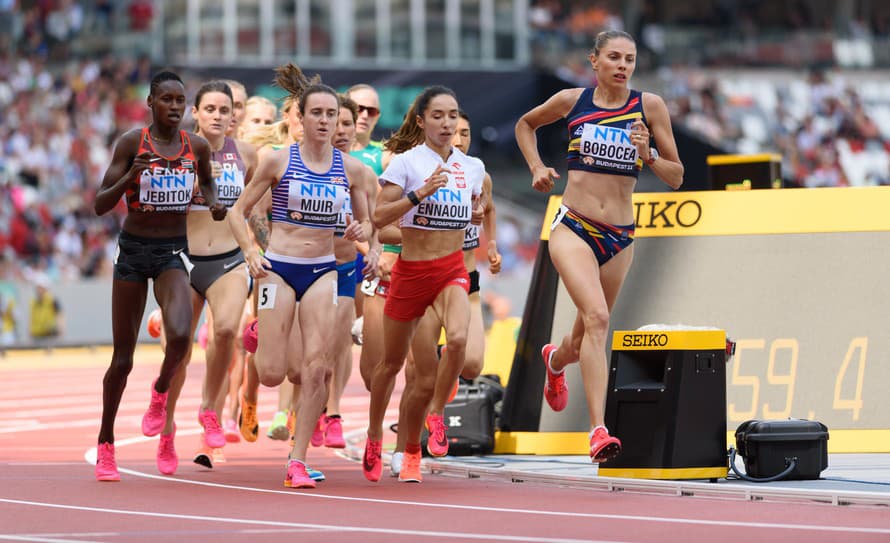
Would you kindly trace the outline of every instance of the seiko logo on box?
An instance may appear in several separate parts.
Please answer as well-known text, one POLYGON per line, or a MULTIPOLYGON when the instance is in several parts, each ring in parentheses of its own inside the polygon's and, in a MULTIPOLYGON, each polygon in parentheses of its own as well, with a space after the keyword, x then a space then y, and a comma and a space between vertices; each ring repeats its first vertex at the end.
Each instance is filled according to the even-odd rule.
POLYGON ((627 334, 622 337, 622 347, 665 347, 668 343, 668 338, 667 334, 656 334, 641 333, 637 334, 627 334))
POLYGON ((686 200, 681 202, 671 201, 659 202, 653 201, 645 202, 635 202, 635 228, 689 228, 695 226, 702 217, 702 206, 697 200, 686 200))

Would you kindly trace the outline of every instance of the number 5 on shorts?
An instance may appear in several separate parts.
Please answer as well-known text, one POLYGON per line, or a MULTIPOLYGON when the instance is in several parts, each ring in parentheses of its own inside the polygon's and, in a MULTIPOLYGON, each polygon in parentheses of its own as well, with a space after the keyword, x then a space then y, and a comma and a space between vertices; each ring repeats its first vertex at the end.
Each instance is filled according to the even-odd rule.
POLYGON ((270 309, 274 308, 277 289, 277 285, 273 284, 262 284, 258 294, 258 309, 270 309))

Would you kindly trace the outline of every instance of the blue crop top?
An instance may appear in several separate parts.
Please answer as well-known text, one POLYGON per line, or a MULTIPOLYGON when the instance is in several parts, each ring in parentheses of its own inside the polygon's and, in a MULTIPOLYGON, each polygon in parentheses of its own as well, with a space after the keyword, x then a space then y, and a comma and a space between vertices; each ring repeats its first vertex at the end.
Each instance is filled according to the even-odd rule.
POLYGON ((642 104, 642 92, 632 89, 625 105, 616 109, 600 108, 593 103, 594 88, 585 88, 567 118, 570 141, 567 154, 568 169, 627 176, 637 178, 643 162, 637 155, 637 151, 630 138, 631 132, 630 127, 635 120, 640 119, 646 122, 642 104))
POLYGON ((335 229, 340 212, 349 193, 349 186, 341 152, 333 148, 333 157, 330 169, 323 173, 313 172, 302 162, 298 143, 289 147, 289 162, 284 174, 272 191, 272 206, 271 221, 288 223, 294 225, 315 228, 335 229))

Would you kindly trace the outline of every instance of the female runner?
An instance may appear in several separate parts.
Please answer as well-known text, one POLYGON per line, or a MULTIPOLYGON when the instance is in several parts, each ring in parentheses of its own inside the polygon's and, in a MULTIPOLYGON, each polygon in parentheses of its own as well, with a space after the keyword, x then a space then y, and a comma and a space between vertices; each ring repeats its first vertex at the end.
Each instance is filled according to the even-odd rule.
POLYGON ((550 256, 577 309, 577 316, 572 331, 559 346, 548 344, 541 350, 546 370, 545 397, 552 410, 559 411, 567 406, 568 396, 564 371, 568 364, 580 361, 590 423, 590 456, 593 462, 604 462, 620 453, 622 443, 603 426, 608 370, 605 349, 611 311, 631 264, 633 251, 634 216, 631 198, 639 171, 645 162, 665 184, 676 190, 682 184, 684 168, 679 159, 667 107, 660 96, 631 89, 628 85, 634 71, 637 51, 635 41, 625 32, 612 30, 599 33, 589 59, 596 74, 597 87, 562 90, 521 117, 515 127, 517 142, 531 171, 533 188, 541 192, 550 192, 559 173, 544 164, 537 149, 535 129, 563 118, 567 120, 570 137, 568 152, 568 180, 560 209, 553 223, 549 244, 550 256), (653 137, 661 153, 649 146, 653 137))
POLYGON ((424 415, 436 388, 438 327, 417 326, 427 307, 432 306, 445 326, 450 356, 440 386, 451 388, 463 366, 470 310, 467 295, 469 281, 461 250, 465 229, 481 193, 484 171, 481 161, 467 156, 451 145, 459 116, 457 100, 451 89, 435 85, 422 91, 395 138, 414 142, 421 131, 424 135, 424 143, 393 157, 381 178, 384 183, 374 215, 375 226, 384 226, 401 217, 402 252, 392 271, 392 280, 384 310, 384 359, 375 368, 371 382, 368 436, 363 461, 363 472, 370 481, 378 481, 382 472, 381 453, 384 414, 396 379, 410 346, 415 358, 414 386, 407 390, 408 398, 399 415, 399 432, 405 432, 407 441, 400 481, 420 482, 420 436, 424 415))
MULTIPOLYGON (((317 418, 327 399, 327 387, 333 363, 327 352, 332 342, 337 300, 333 232, 347 193, 351 199, 355 220, 347 227, 344 238, 363 241, 370 233, 370 223, 367 216, 366 195, 360 180, 363 175, 360 162, 332 147, 331 140, 339 113, 339 100, 335 91, 317 81, 285 87, 290 91, 300 89, 298 108, 305 129, 302 143, 267 153, 261 160, 254 179, 234 207, 229 224, 247 258, 250 274, 258 280, 258 343, 255 362, 260 382, 267 386, 277 386, 286 378, 302 385, 297 414, 294 443, 288 462, 285 486, 296 488, 315 488, 315 482, 307 472, 305 461, 310 438, 317 418), (263 194, 270 188, 272 192, 272 227, 268 249, 263 257, 251 240, 244 220, 263 194), (299 322, 299 330, 293 326, 294 319, 299 322), (299 353, 294 346, 301 343, 299 353)), ((305 77, 296 66, 290 65, 294 80, 305 82, 305 77)))

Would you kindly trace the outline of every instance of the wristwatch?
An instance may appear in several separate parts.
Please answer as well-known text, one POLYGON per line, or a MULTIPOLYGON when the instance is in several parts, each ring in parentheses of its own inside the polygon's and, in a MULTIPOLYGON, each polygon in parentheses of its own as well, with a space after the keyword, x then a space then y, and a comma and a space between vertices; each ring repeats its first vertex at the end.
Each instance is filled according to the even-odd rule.
POLYGON ((650 157, 646 160, 645 161, 647 165, 651 166, 659 157, 658 151, 654 148, 650 148, 650 157))

